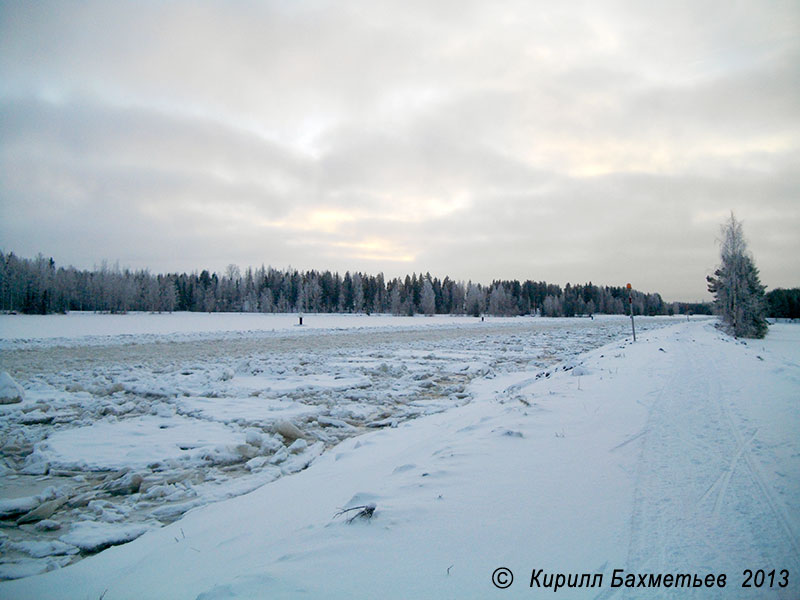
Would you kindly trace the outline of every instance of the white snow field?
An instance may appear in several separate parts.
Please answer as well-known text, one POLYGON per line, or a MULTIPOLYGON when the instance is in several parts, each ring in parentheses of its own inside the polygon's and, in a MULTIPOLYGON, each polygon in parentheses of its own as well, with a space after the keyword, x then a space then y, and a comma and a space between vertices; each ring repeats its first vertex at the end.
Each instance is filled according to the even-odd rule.
POLYGON ((23 402, 1 406, 4 466, 0 476, 0 541, 6 578, 42 574, 0 583, 0 598, 489 598, 549 596, 578 598, 800 598, 800 325, 774 324, 765 340, 742 343, 715 330, 713 320, 638 319, 636 344, 627 339, 627 318, 525 319, 481 323, 466 319, 432 325, 309 332, 292 330, 197 339, 148 338, 136 344, 27 344, 11 338, 1 364, 25 389, 23 402))
MULTIPOLYGON (((474 318, 442 315, 431 316, 399 317, 390 315, 338 314, 303 314, 303 327, 298 327, 301 314, 271 313, 193 313, 189 312, 157 313, 100 314, 76 311, 63 315, 16 315, 0 314, 0 348, 29 347, 36 345, 96 345, 142 343, 168 337, 171 341, 227 337, 232 338, 291 331, 296 335, 306 332, 316 334, 333 331, 405 328, 433 328, 474 323, 474 318)), ((492 323, 509 323, 519 319, 503 317, 485 317, 492 323)))

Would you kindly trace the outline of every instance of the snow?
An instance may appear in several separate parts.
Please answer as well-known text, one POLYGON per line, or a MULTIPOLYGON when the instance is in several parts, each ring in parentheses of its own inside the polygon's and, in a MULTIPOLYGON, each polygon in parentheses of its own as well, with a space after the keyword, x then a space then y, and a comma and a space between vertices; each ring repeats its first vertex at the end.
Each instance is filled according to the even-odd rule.
POLYGON ((112 422, 100 422, 89 426, 58 431, 37 446, 35 452, 53 467, 89 470, 116 470, 130 467, 135 469, 170 460, 203 462, 202 456, 220 446, 233 446, 244 442, 244 437, 237 435, 223 424, 176 416, 169 418, 157 416, 143 416, 139 418, 112 422))
MULTIPOLYGON (((174 339, 187 339, 206 338, 210 336, 263 333, 357 330, 377 328, 432 328, 455 325, 476 325, 479 321, 473 317, 447 315, 403 317, 390 315, 336 314, 303 314, 303 326, 299 325, 299 314, 225 313, 198 313, 194 312, 107 314, 74 311, 64 315, 22 315, 0 314, 0 339, 3 343, 1 347, 16 347, 22 345, 74 345, 120 343, 141 343, 163 337, 174 339)), ((518 318, 485 317, 492 324, 516 322, 518 318)))
POLYGON ((111 546, 125 543, 135 539, 147 531, 149 527, 142 525, 123 525, 102 523, 93 521, 83 521, 74 524, 66 535, 61 536, 60 541, 64 544, 76 547, 85 552, 95 552, 111 546))
POLYGON ((22 401, 24 397, 24 391, 18 383, 6 372, 0 372, 0 404, 14 404, 22 401))
POLYGON ((301 402, 286 400, 247 396, 228 398, 212 398, 196 397, 179 400, 180 409, 190 414, 199 412, 202 416, 224 422, 268 422, 274 420, 292 418, 306 420, 312 418, 320 412, 318 408, 309 406, 301 402))
POLYGON ((12 544, 13 549, 23 552, 35 558, 42 558, 50 556, 67 555, 76 554, 80 551, 76 545, 66 543, 56 540, 50 541, 31 541, 12 544))
POLYGON ((6 518, 21 515, 34 509, 43 501, 36 497, 19 497, 21 498, 6 499, 0 500, 0 518, 6 518))
POLYGON ((45 559, 24 559, 11 563, 0 564, 0 580, 9 579, 18 579, 28 577, 65 566, 70 561, 70 557, 49 557, 45 559))
MULTIPOLYGON (((146 490, 123 500, 96 498, 56 538, 75 547, 120 528, 152 529, 137 539, 43 575, 0 584, 0 597, 37 599, 58 588, 60 597, 152 598, 305 597, 527 597, 552 591, 528 588, 532 568, 551 573, 603 573, 603 587, 559 590, 566 598, 653 597, 797 597, 800 566, 800 410, 800 326, 772 325, 767 340, 743 343, 718 333, 711 321, 673 321, 660 329, 637 324, 638 342, 621 339, 602 323, 532 320, 531 328, 485 329, 486 334, 441 328, 389 342, 391 332, 371 331, 357 338, 330 333, 331 343, 312 349, 294 339, 286 353, 239 353, 240 345, 226 345, 236 357, 206 361, 192 344, 194 366, 165 357, 158 368, 148 364, 117 370, 113 363, 62 375, 88 391, 66 392, 58 376, 24 378, 26 401, 4 413, 8 422, 47 396, 48 414, 73 409, 86 427, 109 427, 96 436, 96 454, 113 453, 114 436, 154 421, 226 427, 227 435, 207 440, 214 449, 245 446, 257 452, 237 476, 189 465, 145 472, 146 490), (727 573, 729 584, 724 590, 610 589, 613 569, 642 573, 727 573), (790 570, 789 588, 766 591, 740 588, 743 570, 760 568, 790 570), (295 420, 305 437, 286 441, 276 430, 274 405, 305 405, 312 413, 295 420), (101 391, 117 383, 143 385, 149 375, 164 396, 101 391), (271 381, 301 381, 306 374, 325 384, 342 375, 349 386, 269 386, 271 381), (179 521, 160 528, 140 505, 149 503, 157 511, 175 511, 179 521), (513 586, 497 592, 490 576, 500 566, 516 574, 513 586), (371 518, 333 517, 340 509, 375 504, 371 518), (122 417, 99 410, 127 402, 136 407, 122 417), (78 397, 93 409, 84 416, 74 405, 78 397), (60 381, 62 402, 45 389, 60 381), (158 500, 172 493, 184 499, 171 503, 158 500), (368 426, 381 421, 397 425, 373 429, 368 426), (146 403, 158 413, 139 414, 146 403), (241 414, 225 416, 242 402, 241 414), (463 380, 450 380, 467 367, 463 380), (196 478, 205 471, 215 479, 196 478)), ((75 427, 50 423, 34 426, 50 432, 39 451, 66 434, 74 466, 85 459, 75 427)), ((53 568, 18 558, 5 571, 53 568)), ((151 453, 165 463, 180 461, 167 447, 151 453)), ((126 463, 123 450, 107 466, 126 463)), ((145 439, 158 439, 151 425, 145 439)), ((43 348, 49 358, 66 359, 43 348)))

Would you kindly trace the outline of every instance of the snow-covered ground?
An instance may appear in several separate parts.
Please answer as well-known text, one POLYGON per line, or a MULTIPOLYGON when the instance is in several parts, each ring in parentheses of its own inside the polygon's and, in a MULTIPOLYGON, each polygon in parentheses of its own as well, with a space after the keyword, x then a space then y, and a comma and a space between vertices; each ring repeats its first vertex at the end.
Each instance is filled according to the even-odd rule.
MULTIPOLYGON (((228 338, 291 332, 295 335, 303 334, 318 335, 331 332, 378 329, 408 329, 474 326, 479 320, 472 317, 447 315, 400 317, 390 315, 328 314, 196 313, 186 312, 160 313, 99 314, 88 312, 72 312, 65 315, 20 315, 0 314, 0 348, 64 345, 73 346, 144 343, 167 339, 171 341, 228 338), (301 315, 303 319, 302 329, 299 325, 301 315)), ((504 324, 519 322, 520 318, 484 317, 489 323, 504 324)))
POLYGON ((636 345, 624 339, 629 320, 612 319, 519 319, 501 323, 461 323, 297 334, 295 329, 214 339, 148 340, 138 344, 16 346, 3 352, 3 366, 25 387, 25 401, 1 407, 6 471, 0 478, 0 510, 24 512, 58 504, 48 519, 30 524, 6 520, 1 539, 7 577, 59 566, 121 540, 139 538, 44 575, 0 584, 1 597, 147 598, 374 597, 474 598, 540 595, 549 574, 603 574, 600 587, 558 590, 563 597, 646 597, 797 598, 800 572, 800 410, 800 326, 773 325, 767 340, 743 344, 718 333, 712 321, 638 320, 636 345), (727 574, 726 588, 611 588, 614 568, 636 573, 727 574), (744 569, 776 569, 773 589, 741 587, 744 569), (501 566, 515 573, 510 589, 497 590, 490 577, 501 566), (372 504, 374 514, 348 521, 358 510, 334 518, 338 509, 372 504), (60 530, 48 531, 47 523, 63 522, 60 530), (529 588, 532 570, 544 570, 529 588))

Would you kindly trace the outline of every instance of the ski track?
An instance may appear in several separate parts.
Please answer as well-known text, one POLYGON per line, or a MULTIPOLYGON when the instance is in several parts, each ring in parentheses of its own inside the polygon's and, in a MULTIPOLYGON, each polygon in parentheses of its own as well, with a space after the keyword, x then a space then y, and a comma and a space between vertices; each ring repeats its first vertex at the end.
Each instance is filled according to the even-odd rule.
MULTIPOLYGON (((639 437, 643 440, 638 464, 629 550, 625 573, 668 573, 727 574, 727 586, 723 588, 692 588, 680 590, 680 598, 794 598, 791 591, 795 587, 764 589, 741 589, 743 569, 788 570, 794 578, 800 571, 800 555, 797 538, 784 504, 764 477, 757 457, 753 456, 752 445, 760 432, 737 424, 731 414, 729 398, 740 392, 735 381, 724 381, 720 374, 730 372, 730 367, 690 339, 683 339, 669 368, 675 373, 650 405, 648 421, 643 433, 625 442, 630 442, 639 437), (706 536, 696 536, 697 531, 707 532, 706 536)), ((605 588, 596 598, 673 598, 677 592, 668 588, 642 589, 605 588)))

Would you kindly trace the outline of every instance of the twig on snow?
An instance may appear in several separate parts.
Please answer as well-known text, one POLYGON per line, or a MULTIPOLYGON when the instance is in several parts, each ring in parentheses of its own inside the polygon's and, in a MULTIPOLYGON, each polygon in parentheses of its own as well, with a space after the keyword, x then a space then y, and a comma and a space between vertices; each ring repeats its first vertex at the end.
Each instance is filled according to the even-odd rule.
POLYGON ((334 515, 334 518, 345 514, 352 511, 360 511, 346 520, 348 524, 353 522, 357 518, 361 517, 369 520, 373 516, 376 506, 373 502, 368 504, 344 509, 342 509, 334 515))

